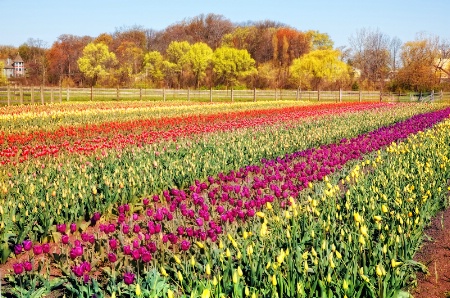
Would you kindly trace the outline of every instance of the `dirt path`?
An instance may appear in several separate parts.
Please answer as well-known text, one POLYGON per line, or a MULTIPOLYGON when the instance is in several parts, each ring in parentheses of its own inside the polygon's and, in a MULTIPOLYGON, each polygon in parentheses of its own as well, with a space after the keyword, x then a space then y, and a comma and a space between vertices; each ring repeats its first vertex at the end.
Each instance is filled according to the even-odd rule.
POLYGON ((429 271, 427 275, 420 273, 417 275, 418 279, 418 287, 412 290, 412 295, 416 298, 443 298, 450 297, 450 207, 448 209, 437 214, 437 215, 432 221, 431 226, 426 229, 424 242, 422 247, 416 254, 414 259, 426 265, 429 271))

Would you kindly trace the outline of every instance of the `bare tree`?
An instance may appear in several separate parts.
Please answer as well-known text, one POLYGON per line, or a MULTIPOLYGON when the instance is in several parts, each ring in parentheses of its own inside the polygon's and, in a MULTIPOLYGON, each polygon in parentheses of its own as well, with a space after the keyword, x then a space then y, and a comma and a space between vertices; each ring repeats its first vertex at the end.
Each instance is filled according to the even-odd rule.
POLYGON ((402 45, 402 41, 397 37, 395 37, 391 39, 391 40, 389 48, 390 50, 390 65, 391 71, 395 73, 400 66, 400 52, 402 45))
POLYGON ((353 66, 358 69, 361 75, 360 80, 368 85, 367 87, 378 88, 383 91, 384 87, 384 83, 389 73, 390 69, 389 65, 390 59, 390 38, 378 30, 372 30, 364 28, 356 32, 356 36, 352 36, 349 40, 350 44, 353 49, 352 57, 350 61, 353 66))

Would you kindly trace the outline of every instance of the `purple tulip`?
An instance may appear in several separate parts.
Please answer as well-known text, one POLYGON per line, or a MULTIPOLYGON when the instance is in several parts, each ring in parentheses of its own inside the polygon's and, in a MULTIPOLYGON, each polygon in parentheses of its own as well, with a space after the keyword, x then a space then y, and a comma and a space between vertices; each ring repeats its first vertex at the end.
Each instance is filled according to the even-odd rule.
POLYGON ((26 251, 32 250, 31 249, 33 245, 32 246, 32 241, 30 240, 24 240, 22 244, 23 245, 23 249, 26 251))
POLYGON ((90 272, 92 268, 90 263, 85 261, 86 262, 84 262, 80 265, 83 269, 83 271, 87 273, 88 272, 90 272))
POLYGON ((48 243, 46 243, 42 245, 43 254, 44 253, 49 253, 50 251, 50 244, 48 243))
POLYGON ((201 218, 197 218, 196 220, 196 224, 199 226, 203 226, 203 219, 201 218))
POLYGON ((123 224, 122 227, 122 231, 124 234, 128 234, 130 230, 129 229, 129 225, 125 224, 123 224))
POLYGON ((127 285, 133 284, 135 277, 135 275, 133 273, 129 272, 125 272, 123 276, 124 280, 124 283, 127 285))
POLYGON ((134 221, 138 220, 138 218, 139 218, 137 213, 134 213, 132 217, 134 221))
POLYGON ((85 284, 89 283, 90 280, 90 276, 87 274, 86 273, 83 277, 83 280, 85 284))
POLYGON ((84 268, 80 265, 81 266, 75 266, 72 268, 72 272, 78 277, 82 277, 84 272, 84 268))
POLYGON ((143 205, 146 206, 149 204, 149 199, 148 198, 144 198, 143 201, 143 205))
POLYGON ((133 227, 133 232, 135 233, 139 233, 140 232, 140 228, 139 224, 135 224, 133 227))
POLYGON ((32 267, 33 267, 31 262, 29 261, 25 261, 23 264, 24 269, 26 269, 24 270, 28 272, 32 271, 32 267))
POLYGON ((16 244, 14 247, 14 253, 17 255, 21 254, 23 249, 23 246, 20 244, 16 244))
POLYGON ((110 253, 109 252, 108 257, 109 262, 114 263, 117 261, 117 257, 114 253, 110 253))
POLYGON ((101 216, 102 215, 98 212, 95 212, 92 217, 91 220, 93 223, 94 223, 100 220, 101 216))
POLYGON ((184 251, 190 250, 189 249, 191 245, 189 241, 185 240, 184 239, 181 243, 181 249, 184 251))
POLYGON ((77 231, 77 227, 76 223, 71 223, 70 228, 71 233, 75 233, 77 231))
POLYGON ((132 241, 133 248, 139 248, 140 244, 139 240, 137 239, 136 239, 132 241))
POLYGON ((61 242, 64 244, 68 244, 69 242, 69 236, 67 235, 62 235, 61 242))
POLYGON ((23 273, 24 269, 24 267, 22 263, 15 263, 17 264, 13 264, 13 268, 14 272, 16 275, 21 275, 19 274, 23 273))
POLYGON ((57 231, 61 233, 61 234, 65 234, 66 232, 66 224, 62 223, 64 224, 58 224, 56 225, 57 231))
POLYGON ((143 252, 141 258, 144 263, 147 263, 151 261, 152 260, 152 256, 150 252, 143 252))
POLYGON ((131 249, 129 245, 125 245, 124 247, 123 245, 123 251, 125 255, 131 255, 131 249))
POLYGON ((140 253, 139 249, 136 249, 132 251, 131 254, 131 255, 134 260, 138 260, 140 257, 140 253))
POLYGON ((118 243, 116 239, 115 238, 111 238, 109 241, 109 245, 112 250, 116 250, 118 246, 118 243))
POLYGON ((147 248, 151 254, 152 253, 153 253, 157 251, 157 247, 155 242, 151 242, 147 244, 147 248))
POLYGON ((43 247, 39 245, 35 245, 33 248, 33 252, 35 255, 39 255, 42 254, 43 250, 43 247))

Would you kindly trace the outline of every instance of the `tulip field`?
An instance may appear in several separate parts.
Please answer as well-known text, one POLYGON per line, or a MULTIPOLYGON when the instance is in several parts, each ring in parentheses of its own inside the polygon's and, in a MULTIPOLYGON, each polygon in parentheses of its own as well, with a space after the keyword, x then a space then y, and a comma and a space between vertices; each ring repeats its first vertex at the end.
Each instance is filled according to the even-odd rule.
POLYGON ((422 241, 424 229, 436 213, 450 205, 450 107, 442 104, 357 102, 351 103, 319 103, 295 101, 273 101, 250 103, 130 102, 75 103, 40 106, 15 106, 0 108, 0 293, 15 297, 251 297, 405 297, 409 287, 415 283, 415 274, 425 267, 412 259, 422 241))

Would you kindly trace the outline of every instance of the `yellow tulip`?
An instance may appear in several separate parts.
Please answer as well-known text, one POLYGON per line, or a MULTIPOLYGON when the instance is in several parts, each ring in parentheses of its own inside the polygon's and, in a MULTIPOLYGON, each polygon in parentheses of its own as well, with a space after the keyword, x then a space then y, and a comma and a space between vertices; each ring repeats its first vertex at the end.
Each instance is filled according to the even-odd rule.
POLYGON ((256 215, 261 218, 264 218, 265 216, 265 214, 263 212, 259 211, 255 213, 257 214, 256 215))
POLYGON ((136 286, 135 292, 137 296, 140 296, 141 295, 141 291, 140 286, 138 283, 136 286))
POLYGON ((253 254, 253 250, 252 245, 249 245, 246 250, 247 250, 247 255, 250 256, 253 254))
POLYGON ((211 270, 210 265, 209 263, 206 264, 205 272, 208 276, 209 275, 211 274, 211 270))
POLYGON ((368 230, 366 226, 361 226, 360 231, 363 236, 368 237, 368 230))
POLYGON ((116 295, 114 291, 111 296, 111 298, 116 298, 116 295))
POLYGON ((168 294, 168 298, 174 298, 174 293, 170 288, 167 293, 168 294))
POLYGON ((383 204, 381 207, 383 213, 387 213, 388 211, 388 210, 387 206, 383 204))
POLYGON ((204 244, 198 241, 197 240, 196 244, 200 249, 204 248, 204 244))
POLYGON ((392 259, 391 261, 391 265, 394 269, 395 268, 403 264, 403 262, 398 262, 394 260, 396 259, 392 259))
POLYGON ((277 285, 277 281, 275 273, 274 275, 272 275, 271 281, 273 286, 276 286, 277 285))
POLYGON ((231 257, 231 253, 228 247, 226 250, 226 255, 229 259, 231 257))
POLYGON ((237 270, 239 277, 242 277, 243 276, 243 272, 241 268, 240 267, 239 265, 237 270))
POLYGON ((218 281, 215 275, 213 278, 212 284, 215 286, 218 284, 218 281))
POLYGON ((208 289, 204 289, 202 294, 201 297, 202 298, 209 298, 210 296, 210 290, 208 289))
POLYGON ((248 238, 248 232, 244 231, 243 234, 243 238, 246 239, 248 238))
POLYGON ((376 272, 377 276, 382 276, 383 274, 380 264, 379 263, 376 267, 376 272))
POLYGON ((244 292, 246 296, 249 296, 250 292, 249 291, 248 285, 247 287, 246 285, 245 290, 244 292))
POLYGON ((344 279, 343 283, 343 287, 344 291, 347 291, 348 290, 348 286, 349 286, 346 280, 344 279))
POLYGON ((180 282, 184 281, 183 280, 183 277, 180 271, 177 271, 177 277, 180 282))
POLYGON ((232 276, 232 280, 234 284, 237 284, 238 282, 238 276, 237 271, 234 271, 232 276))
POLYGON ((166 277, 168 276, 168 275, 164 267, 161 266, 160 268, 161 274, 162 275, 166 277))
POLYGON ((373 217, 376 222, 377 220, 377 222, 382 220, 382 217, 380 216, 375 215, 374 217, 373 217))
POLYGON ((181 261, 179 257, 175 255, 173 257, 175 261, 177 264, 181 264, 181 261))
POLYGON ((355 213, 353 214, 355 222, 360 222, 361 221, 361 217, 360 217, 359 213, 355 213))
POLYGON ((190 262, 191 264, 191 266, 195 266, 196 262, 194 256, 191 256, 190 262))

